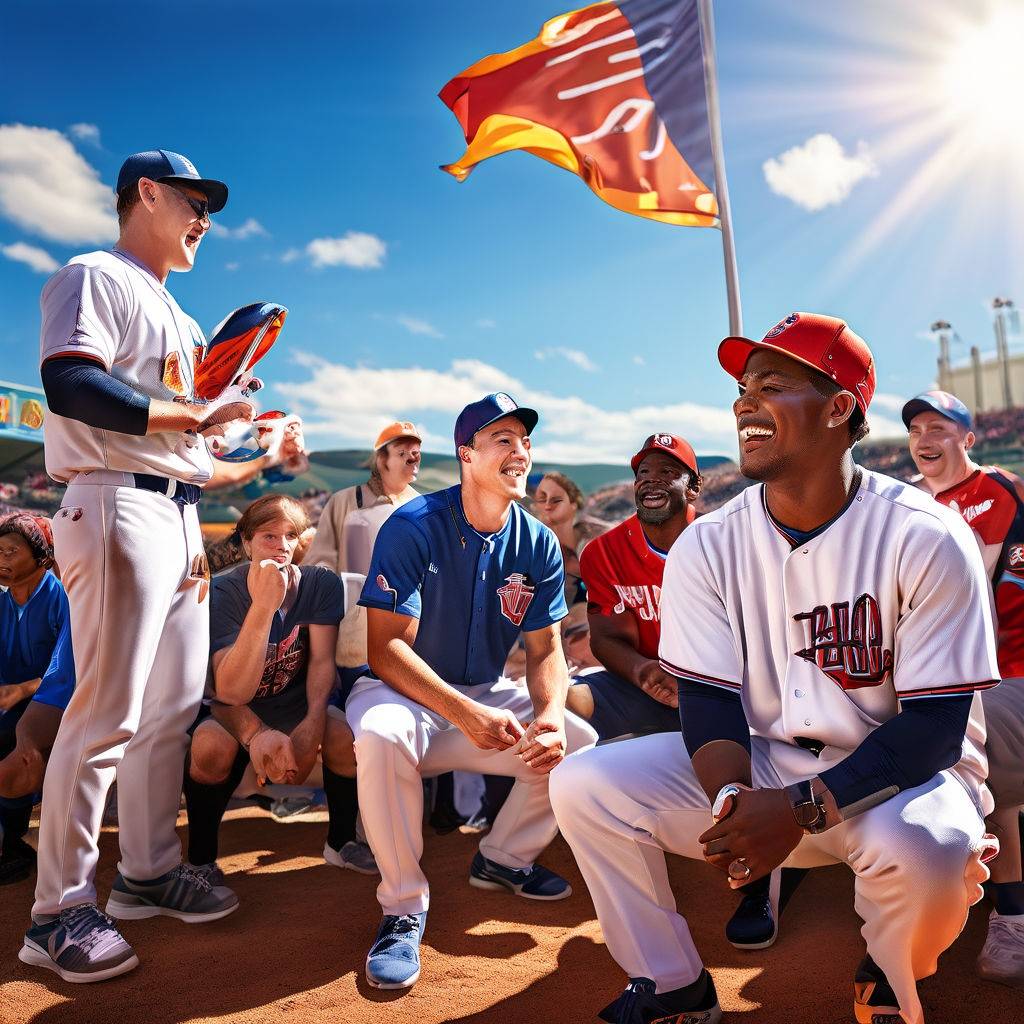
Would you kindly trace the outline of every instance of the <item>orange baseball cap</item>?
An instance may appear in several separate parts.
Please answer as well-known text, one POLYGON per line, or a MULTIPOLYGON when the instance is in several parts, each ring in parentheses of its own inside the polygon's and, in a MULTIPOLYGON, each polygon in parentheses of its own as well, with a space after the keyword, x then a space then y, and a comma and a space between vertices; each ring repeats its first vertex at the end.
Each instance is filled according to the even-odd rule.
POLYGON ((824 374, 854 396, 861 411, 866 414, 876 386, 876 375, 872 354, 865 341, 851 329, 845 321, 826 315, 794 312, 771 329, 760 342, 741 337, 729 337, 723 340, 718 349, 718 359, 723 368, 736 379, 741 379, 750 356, 755 350, 768 349, 780 352, 824 374))
POLYGON ((411 421, 395 421, 384 428, 378 436, 374 444, 374 452, 378 451, 389 443, 402 438, 410 438, 422 443, 422 438, 416 426, 411 421))
POLYGON ((649 436, 640 450, 633 457, 630 464, 634 475, 643 459, 652 452, 660 451, 674 458, 695 473, 699 473, 696 456, 692 447, 685 439, 678 436, 666 433, 656 433, 649 436))

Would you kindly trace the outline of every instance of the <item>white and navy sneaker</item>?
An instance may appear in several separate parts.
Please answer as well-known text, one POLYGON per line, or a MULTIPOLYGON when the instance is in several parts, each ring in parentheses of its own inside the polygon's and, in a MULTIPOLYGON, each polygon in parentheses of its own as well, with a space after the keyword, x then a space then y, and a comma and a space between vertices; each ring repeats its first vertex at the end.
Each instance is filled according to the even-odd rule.
POLYGON ((1024 915, 999 915, 994 909, 990 917, 986 941, 977 960, 977 971, 981 978, 1017 988, 1024 988, 1024 915))
POLYGON ((490 890, 505 890, 529 899, 551 901, 565 899, 573 893, 569 881, 546 868, 536 865, 528 869, 516 869, 503 866, 484 857, 481 853, 477 851, 471 865, 469 883, 474 887, 490 890))
POLYGON ((356 841, 348 841, 338 850, 333 849, 329 844, 325 843, 323 854, 326 863, 339 868, 346 868, 365 875, 379 875, 379 870, 371 849, 367 844, 356 841))
POLYGON ((144 883, 129 880, 119 873, 116 877, 105 909, 113 918, 134 920, 160 916, 170 916, 189 923, 201 923, 223 918, 238 908, 238 896, 226 886, 213 884, 201 873, 186 864, 181 864, 160 878, 144 883))
POLYGON ((105 980, 128 972, 138 966, 139 960, 130 944, 125 940, 112 920, 100 911, 95 904, 87 903, 65 909, 57 916, 45 922, 34 921, 26 933, 18 958, 24 963, 53 971, 65 981, 73 983, 87 983, 105 980))
POLYGON ((417 982, 420 972, 420 943, 425 925, 426 911, 415 914, 385 916, 366 960, 365 972, 368 983, 377 989, 394 990, 409 988, 417 982))

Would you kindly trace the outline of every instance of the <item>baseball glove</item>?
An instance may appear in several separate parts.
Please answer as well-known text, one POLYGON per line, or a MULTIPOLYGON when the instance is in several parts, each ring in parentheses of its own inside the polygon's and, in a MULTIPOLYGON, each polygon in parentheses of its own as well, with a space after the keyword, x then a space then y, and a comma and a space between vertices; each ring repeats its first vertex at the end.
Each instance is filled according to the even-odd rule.
POLYGON ((196 371, 195 394, 198 399, 209 401, 219 398, 227 388, 240 383, 244 384, 251 375, 252 368, 270 349, 276 341, 288 313, 287 307, 274 303, 254 303, 235 310, 215 328, 204 357, 196 371))

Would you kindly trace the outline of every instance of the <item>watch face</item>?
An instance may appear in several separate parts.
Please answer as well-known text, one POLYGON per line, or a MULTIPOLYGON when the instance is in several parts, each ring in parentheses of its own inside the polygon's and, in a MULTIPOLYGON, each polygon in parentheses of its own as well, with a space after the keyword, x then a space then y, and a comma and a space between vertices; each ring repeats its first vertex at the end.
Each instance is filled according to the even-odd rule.
POLYGON ((809 828, 817 824, 820 818, 821 809, 813 800, 797 804, 794 808, 795 817, 799 826, 805 829, 809 828))

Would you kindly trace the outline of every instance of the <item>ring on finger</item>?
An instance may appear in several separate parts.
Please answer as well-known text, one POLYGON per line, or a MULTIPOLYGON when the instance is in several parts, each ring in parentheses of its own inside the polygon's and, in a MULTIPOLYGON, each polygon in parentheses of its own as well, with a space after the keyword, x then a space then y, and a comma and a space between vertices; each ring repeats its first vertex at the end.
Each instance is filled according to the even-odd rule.
POLYGON ((728 871, 729 877, 738 880, 744 880, 750 877, 751 873, 751 868, 746 862, 745 858, 740 857, 734 860, 729 864, 728 871))

